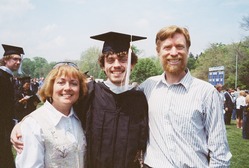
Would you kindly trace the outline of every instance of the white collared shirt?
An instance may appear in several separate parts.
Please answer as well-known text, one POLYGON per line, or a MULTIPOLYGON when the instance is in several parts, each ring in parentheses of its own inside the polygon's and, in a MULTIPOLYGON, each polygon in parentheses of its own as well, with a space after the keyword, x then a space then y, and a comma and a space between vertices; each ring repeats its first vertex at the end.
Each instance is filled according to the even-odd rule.
POLYGON ((127 89, 123 84, 122 86, 118 86, 114 84, 108 79, 105 81, 104 80, 104 84, 108 87, 109 87, 110 90, 114 93, 119 94, 124 92, 128 90, 130 90, 135 86, 130 85, 129 84, 127 89))
POLYGON ((0 70, 1 69, 13 76, 13 73, 8 67, 4 66, 0 66, 0 70))
POLYGON ((221 100, 216 89, 210 84, 201 80, 192 77, 188 71, 187 73, 179 83, 168 85, 165 79, 165 73, 159 76, 151 77, 141 84, 140 87, 144 92, 147 98, 149 107, 149 140, 144 162, 151 167, 155 168, 186 167, 223 167, 229 167, 231 155, 228 145, 222 110, 221 100), (208 156, 210 156, 210 161, 208 161, 208 156))
MULTIPOLYGON (((44 145, 44 140, 42 136, 42 132, 41 127, 36 120, 31 117, 28 117, 22 122, 21 127, 22 139, 23 143, 28 145, 28 147, 23 146, 25 147, 24 148, 21 154, 17 154, 16 161, 16 166, 22 168, 31 167, 40 168, 44 168, 44 154, 45 150, 44 145)), ((71 108, 70 114, 67 116, 56 110, 50 103, 46 101, 43 106, 44 107, 45 107, 43 112, 45 116, 49 118, 52 122, 55 127, 64 131, 65 135, 73 142, 71 143, 77 142, 77 139, 82 137, 78 137, 80 131, 83 129, 79 127, 79 122, 80 122, 73 110, 73 108, 71 108)), ((86 143, 85 137, 82 138, 84 138, 84 142, 86 143)))

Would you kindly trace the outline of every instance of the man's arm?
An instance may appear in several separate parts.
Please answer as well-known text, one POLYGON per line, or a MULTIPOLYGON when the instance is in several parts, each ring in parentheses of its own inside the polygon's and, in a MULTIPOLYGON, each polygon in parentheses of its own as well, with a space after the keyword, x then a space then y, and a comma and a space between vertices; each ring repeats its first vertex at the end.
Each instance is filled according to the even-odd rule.
POLYGON ((22 151, 23 150, 23 146, 24 146, 22 141, 21 140, 22 137, 21 132, 21 122, 19 122, 19 123, 15 125, 15 126, 12 130, 10 137, 10 140, 14 148, 17 152, 18 153, 20 154, 22 151))
POLYGON ((232 156, 230 152, 226 134, 226 130, 224 122, 223 111, 222 113, 223 106, 222 108, 222 103, 219 98, 219 96, 217 92, 213 91, 208 97, 207 95, 206 104, 206 116, 205 127, 207 131, 207 135, 208 141, 207 139, 210 159, 209 166, 212 167, 229 167, 230 165, 230 160, 232 156))

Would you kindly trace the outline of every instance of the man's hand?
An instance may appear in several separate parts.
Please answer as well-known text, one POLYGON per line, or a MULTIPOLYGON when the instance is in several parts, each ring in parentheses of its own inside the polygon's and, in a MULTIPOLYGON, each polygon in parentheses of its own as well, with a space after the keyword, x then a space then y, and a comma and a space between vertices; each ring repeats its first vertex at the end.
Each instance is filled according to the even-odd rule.
POLYGON ((20 154, 22 152, 23 148, 23 142, 21 140, 22 137, 21 132, 21 122, 17 124, 16 124, 14 128, 13 128, 11 133, 10 140, 14 148, 17 152, 18 153, 20 154))

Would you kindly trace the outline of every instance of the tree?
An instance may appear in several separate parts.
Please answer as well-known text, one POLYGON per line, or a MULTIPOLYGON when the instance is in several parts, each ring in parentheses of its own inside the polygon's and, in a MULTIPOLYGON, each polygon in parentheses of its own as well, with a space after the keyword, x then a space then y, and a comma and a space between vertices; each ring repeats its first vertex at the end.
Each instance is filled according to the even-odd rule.
POLYGON ((32 60, 28 58, 24 58, 22 62, 22 66, 21 67, 23 74, 24 72, 23 76, 33 76, 33 73, 35 69, 35 65, 33 61, 32 60))
POLYGON ((138 62, 135 67, 133 71, 132 70, 131 79, 132 82, 136 82, 140 83, 142 82, 149 77, 160 74, 158 72, 158 68, 156 66, 155 61, 154 63, 153 59, 149 58, 142 58, 138 60, 138 62))
POLYGON ((46 59, 45 59, 41 57, 34 57, 33 59, 35 63, 34 76, 35 77, 39 78, 40 77, 45 77, 51 69, 51 67, 49 67, 49 65, 46 59))
POLYGON ((94 78, 100 78, 101 72, 102 71, 98 63, 98 58, 101 53, 100 49, 96 47, 91 47, 82 53, 80 58, 79 65, 80 70, 84 72, 88 72, 89 75, 94 76, 94 78))
POLYGON ((52 68, 53 66, 49 64, 48 63, 46 59, 41 57, 35 57, 31 59, 27 58, 24 58, 22 62, 22 72, 23 72, 22 76, 31 76, 29 77, 34 78, 45 77, 52 68))
POLYGON ((225 84, 225 88, 231 87, 231 88, 235 87, 235 83, 236 63, 236 54, 238 57, 238 61, 237 65, 238 71, 238 84, 242 89, 249 88, 249 84, 247 81, 248 75, 246 68, 248 67, 249 51, 249 38, 245 38, 247 39, 245 41, 241 41, 241 44, 235 43, 226 45, 219 43, 211 44, 209 48, 204 51, 198 58, 196 64, 196 69, 195 69, 191 71, 193 75, 194 76, 198 78, 202 79, 206 81, 208 80, 208 75, 209 71, 208 71, 210 67, 223 66, 225 67, 225 78, 224 80, 225 84), (243 76, 243 75, 247 75, 247 76, 243 76), (239 50, 238 48, 239 45, 239 50))
POLYGON ((196 67, 195 69, 191 71, 194 76, 203 80, 207 81, 208 79, 208 71, 210 67, 223 66, 225 65, 224 62, 226 59, 225 57, 228 52, 228 51, 225 45, 220 43, 214 43, 216 44, 211 44, 209 48, 203 53, 199 56, 197 61, 196 62, 196 67))
POLYGON ((195 58, 195 57, 191 52, 189 55, 187 66, 190 71, 195 69, 196 67, 196 62, 197 58, 195 58))

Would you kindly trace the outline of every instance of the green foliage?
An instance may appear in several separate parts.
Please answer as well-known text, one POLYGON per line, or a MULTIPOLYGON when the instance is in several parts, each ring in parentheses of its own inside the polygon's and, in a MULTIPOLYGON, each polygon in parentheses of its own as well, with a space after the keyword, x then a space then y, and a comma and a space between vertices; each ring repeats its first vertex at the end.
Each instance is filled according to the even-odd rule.
POLYGON ((189 55, 187 66, 190 71, 195 69, 196 67, 196 63, 197 59, 191 52, 189 55))
POLYGON ((98 63, 98 58, 101 53, 100 49, 95 47, 91 47, 82 53, 80 58, 79 65, 80 70, 84 72, 89 71, 89 72, 87 73, 95 78, 100 78, 101 74, 101 69, 98 63))
POLYGON ((205 50, 205 52, 201 54, 198 58, 196 62, 196 67, 195 69, 191 71, 193 75, 194 76, 203 80, 208 81, 208 72, 210 67, 223 66, 225 67, 225 88, 231 87, 231 88, 235 87, 236 61, 236 54, 238 57, 238 61, 237 65, 238 69, 238 86, 239 86, 243 89, 249 88, 248 77, 248 73, 246 69, 248 66, 249 52, 248 48, 249 44, 249 40, 248 38, 238 44, 239 43, 237 43, 226 45, 219 43, 211 44, 209 48, 205 50))
POLYGON ((143 59, 139 59, 138 62, 135 67, 133 71, 132 70, 131 79, 132 82, 136 82, 140 83, 144 81, 146 79, 151 76, 157 75, 161 72, 158 72, 158 69, 154 61, 150 58, 141 58, 143 59))
POLYGON ((34 57, 32 60, 28 58, 24 58, 22 62, 22 70, 25 76, 29 76, 33 78, 45 77, 52 68, 50 64, 48 64, 47 60, 45 58, 39 57, 34 57))

